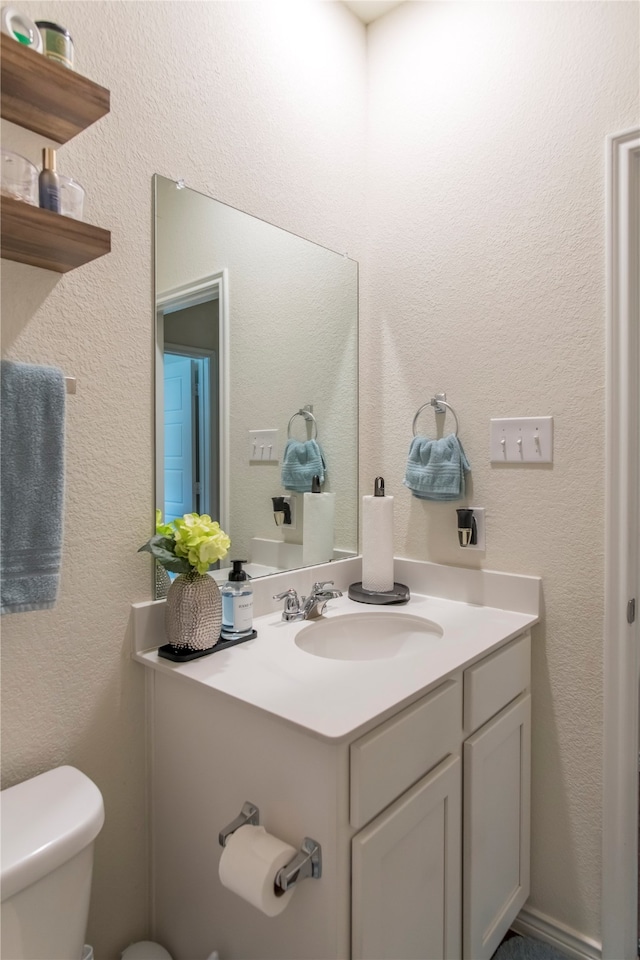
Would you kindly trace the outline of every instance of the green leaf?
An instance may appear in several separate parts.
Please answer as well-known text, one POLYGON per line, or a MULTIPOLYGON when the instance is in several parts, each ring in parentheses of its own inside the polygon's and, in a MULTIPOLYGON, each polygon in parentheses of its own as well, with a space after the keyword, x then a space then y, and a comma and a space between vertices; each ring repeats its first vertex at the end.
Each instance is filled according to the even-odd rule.
POLYGON ((187 573, 192 571, 193 569, 186 559, 172 556, 171 559, 167 560, 157 557, 158 562, 167 570, 174 573, 187 573))
POLYGON ((139 548, 138 552, 148 552, 153 555, 158 562, 168 571, 176 573, 186 573, 190 571, 191 567, 187 559, 177 557, 173 551, 175 544, 174 540, 160 535, 153 535, 146 544, 139 548))

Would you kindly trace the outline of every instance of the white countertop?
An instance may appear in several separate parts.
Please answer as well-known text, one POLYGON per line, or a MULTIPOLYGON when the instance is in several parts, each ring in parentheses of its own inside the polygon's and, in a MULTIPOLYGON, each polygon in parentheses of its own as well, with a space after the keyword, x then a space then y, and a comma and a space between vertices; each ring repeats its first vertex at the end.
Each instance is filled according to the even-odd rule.
POLYGON ((283 622, 279 610, 254 619, 258 638, 188 663, 178 664, 159 657, 156 650, 134 651, 134 659, 148 667, 195 682, 284 719, 324 739, 341 740, 371 721, 416 698, 447 676, 489 653, 538 621, 537 612, 520 612, 412 592, 410 603, 400 606, 375 606, 351 601, 346 595, 329 601, 324 614, 325 618, 383 611, 400 617, 409 615, 425 618, 440 625, 444 632, 441 638, 429 639, 423 650, 375 660, 336 660, 315 656, 300 649, 294 642, 295 635, 314 621, 283 622))

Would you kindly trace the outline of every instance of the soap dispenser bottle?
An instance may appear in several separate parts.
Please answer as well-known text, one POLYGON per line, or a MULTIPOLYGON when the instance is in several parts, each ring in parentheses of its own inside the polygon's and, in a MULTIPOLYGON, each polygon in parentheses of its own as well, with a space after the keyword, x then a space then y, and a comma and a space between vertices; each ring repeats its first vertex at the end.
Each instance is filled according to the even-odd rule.
POLYGON ((221 590, 222 600, 222 619, 221 640, 238 640, 248 638, 253 634, 253 591, 247 574, 242 568, 245 560, 232 560, 232 570, 227 581, 221 590))

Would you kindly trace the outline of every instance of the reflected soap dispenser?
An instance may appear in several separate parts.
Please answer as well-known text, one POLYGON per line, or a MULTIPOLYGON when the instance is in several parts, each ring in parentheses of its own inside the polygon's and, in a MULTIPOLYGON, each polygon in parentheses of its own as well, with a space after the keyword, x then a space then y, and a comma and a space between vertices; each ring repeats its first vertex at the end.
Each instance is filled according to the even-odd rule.
POLYGON ((235 640, 248 639, 254 635, 253 624, 253 591, 247 574, 242 568, 245 560, 232 560, 232 569, 229 578, 221 590, 222 600, 222 619, 221 640, 235 640))

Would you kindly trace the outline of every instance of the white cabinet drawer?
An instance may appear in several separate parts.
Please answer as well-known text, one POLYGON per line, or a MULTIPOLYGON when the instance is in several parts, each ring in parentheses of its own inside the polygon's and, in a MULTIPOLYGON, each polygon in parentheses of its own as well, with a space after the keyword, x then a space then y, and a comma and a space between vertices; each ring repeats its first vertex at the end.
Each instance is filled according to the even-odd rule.
POLYGON ((464 727, 467 734, 475 731, 528 687, 530 682, 530 634, 526 633, 469 668, 464 673, 464 727))
POLYGON ((426 697, 352 744, 350 750, 351 779, 350 822, 356 828, 363 826, 418 780, 448 754, 460 750, 462 707, 461 699, 462 689, 459 682, 448 680, 426 697))

